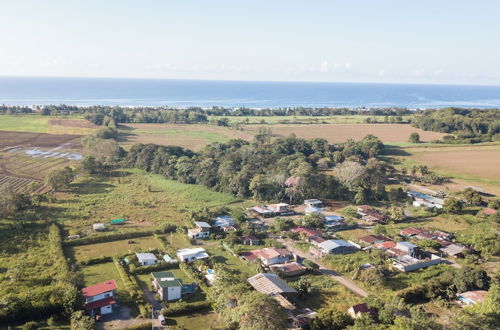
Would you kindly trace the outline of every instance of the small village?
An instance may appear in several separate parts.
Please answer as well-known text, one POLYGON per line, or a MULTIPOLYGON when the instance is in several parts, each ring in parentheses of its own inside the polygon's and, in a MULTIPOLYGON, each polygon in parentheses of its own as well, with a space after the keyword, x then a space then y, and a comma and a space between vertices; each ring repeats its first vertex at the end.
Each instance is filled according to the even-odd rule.
MULTIPOLYGON (((176 302, 187 301, 180 309, 184 313, 208 306, 205 301, 189 302, 192 296, 203 291, 207 291, 221 279, 217 269, 220 265, 211 255, 207 246, 221 249, 237 258, 239 263, 254 270, 255 275, 246 277, 246 281, 251 288, 276 300, 288 313, 289 329, 307 329, 317 313, 305 305, 300 298, 302 294, 292 285, 304 275, 314 273, 323 273, 361 297, 367 297, 369 293, 355 282, 337 273, 321 262, 326 256, 337 255, 368 254, 379 250, 388 261, 393 272, 411 272, 443 263, 460 268, 454 260, 475 252, 471 247, 455 242, 453 233, 427 228, 412 226, 402 228, 396 238, 374 233, 353 239, 342 239, 342 231, 357 228, 373 231, 376 225, 379 229, 393 220, 379 209, 366 205, 354 206, 355 216, 345 216, 331 210, 328 204, 318 199, 308 199, 301 205, 290 205, 282 203, 249 207, 244 217, 237 220, 228 214, 220 214, 204 221, 193 221, 192 226, 181 233, 192 244, 178 249, 173 249, 167 235, 159 239, 164 249, 146 250, 121 256, 113 259, 123 276, 127 278, 129 283, 134 281, 134 274, 143 274, 147 279, 147 288, 132 282, 129 286, 144 296, 145 305, 151 305, 150 313, 152 321, 159 328, 168 328, 167 318, 176 314, 176 302), (431 242, 431 251, 418 247, 421 241, 431 242), (185 282, 178 274, 179 269, 190 276, 191 282, 185 282), (277 230, 276 221, 286 224, 277 230), (253 235, 244 235, 243 226, 249 231, 253 235)), ((92 284, 81 291, 85 299, 85 313, 104 323, 121 303, 114 293, 117 288, 117 279, 110 278, 106 282, 92 284)), ((442 209, 445 199, 414 191, 407 191, 412 206, 417 208, 442 209)), ((457 293, 456 303, 466 306, 485 300, 487 290, 476 290, 457 293)), ((346 311, 352 318, 367 317, 377 319, 377 310, 364 303, 349 306, 346 311)), ((360 273, 378 267, 368 262, 359 267, 360 273)), ((104 231, 107 225, 94 223, 93 231, 104 231)), ((110 222, 111 226, 123 224, 126 219, 117 219, 110 222)), ((493 215, 496 211, 486 208, 482 211, 487 215, 493 215)))

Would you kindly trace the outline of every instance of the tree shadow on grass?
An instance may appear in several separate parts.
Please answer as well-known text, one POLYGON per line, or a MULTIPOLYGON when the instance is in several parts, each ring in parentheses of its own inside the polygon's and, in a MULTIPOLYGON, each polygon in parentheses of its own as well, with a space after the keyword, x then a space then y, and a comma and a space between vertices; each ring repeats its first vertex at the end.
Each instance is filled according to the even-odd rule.
POLYGON ((400 147, 399 146, 391 145, 385 145, 383 156, 409 156, 412 155, 400 147))
POLYGON ((106 183, 96 182, 84 182, 80 183, 76 183, 72 184, 72 189, 73 193, 78 194, 98 194, 108 192, 110 188, 111 189, 115 187, 114 185, 106 183))

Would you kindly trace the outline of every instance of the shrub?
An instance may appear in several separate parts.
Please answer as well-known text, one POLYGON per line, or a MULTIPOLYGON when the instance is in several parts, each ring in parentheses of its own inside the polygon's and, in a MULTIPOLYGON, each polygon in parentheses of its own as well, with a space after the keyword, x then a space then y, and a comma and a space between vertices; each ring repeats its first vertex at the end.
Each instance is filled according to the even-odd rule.
POLYGON ((66 246, 75 246, 91 244, 98 243, 115 241, 125 239, 141 237, 149 236, 155 233, 155 231, 149 230, 147 231, 143 231, 122 233, 118 233, 95 236, 74 239, 69 241, 65 241, 64 244, 66 246))
POLYGON ((125 330, 147 330, 152 329, 152 322, 146 322, 144 323, 140 323, 142 324, 135 325, 125 328, 125 330))
POLYGON ((201 301, 197 302, 190 303, 182 302, 178 302, 170 304, 167 308, 164 309, 160 312, 165 316, 175 316, 184 314, 210 308, 210 303, 207 301, 201 301))

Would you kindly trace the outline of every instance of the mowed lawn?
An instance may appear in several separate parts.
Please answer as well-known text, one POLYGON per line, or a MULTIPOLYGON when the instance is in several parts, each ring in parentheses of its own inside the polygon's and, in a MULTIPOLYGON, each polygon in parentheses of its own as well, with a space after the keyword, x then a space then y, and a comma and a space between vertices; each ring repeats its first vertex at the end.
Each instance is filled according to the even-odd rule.
POLYGON ((78 261, 104 256, 112 256, 141 250, 156 249, 160 249, 162 248, 158 241, 152 236, 142 237, 130 239, 108 242, 77 246, 71 246, 67 248, 67 252, 71 255, 78 261), (129 244, 128 241, 133 241, 133 244, 129 244))

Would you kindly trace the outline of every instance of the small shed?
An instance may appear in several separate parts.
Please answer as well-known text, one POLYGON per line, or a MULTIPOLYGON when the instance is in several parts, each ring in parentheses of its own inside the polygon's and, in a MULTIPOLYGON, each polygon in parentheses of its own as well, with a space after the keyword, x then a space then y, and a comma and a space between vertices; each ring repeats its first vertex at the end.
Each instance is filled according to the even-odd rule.
POLYGON ((106 225, 103 223, 95 223, 91 226, 93 226, 93 230, 96 231, 102 231, 106 230, 106 225))
POLYGON ((118 225, 123 224, 125 223, 125 219, 123 218, 118 218, 120 219, 115 219, 110 221, 110 224, 113 225, 118 225))
POLYGON ((140 265, 142 266, 146 266, 155 264, 157 261, 157 260, 156 256, 152 253, 136 253, 137 258, 140 265))

